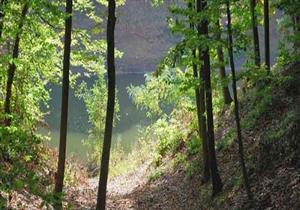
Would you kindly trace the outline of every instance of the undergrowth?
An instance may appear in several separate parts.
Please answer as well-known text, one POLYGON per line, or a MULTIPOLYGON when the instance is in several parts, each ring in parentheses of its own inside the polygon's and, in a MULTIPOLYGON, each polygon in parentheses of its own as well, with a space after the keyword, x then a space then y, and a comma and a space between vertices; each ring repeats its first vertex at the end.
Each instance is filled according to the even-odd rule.
MULTIPOLYGON (((11 198, 14 194, 23 194, 28 193, 34 197, 29 199, 40 199, 41 203, 41 207, 50 207, 54 200, 53 187, 54 186, 58 155, 56 151, 48 148, 42 143, 47 137, 35 134, 28 130, 12 126, 10 127, 0 127, 0 137, 1 141, 0 148, 0 209, 6 208, 10 202, 11 198)), ((65 180, 64 180, 66 188, 78 186, 87 180, 86 172, 80 161, 76 157, 71 157, 66 160, 65 180)))
MULTIPOLYGON (((274 167, 284 163, 292 166, 300 167, 300 161, 298 160, 300 148, 299 140, 300 110, 299 106, 300 102, 299 98, 300 90, 298 83, 300 79, 299 65, 293 65, 292 67, 275 69, 268 75, 266 79, 261 79, 266 85, 253 85, 245 94, 241 91, 239 96, 241 108, 241 118, 243 138, 245 149, 245 157, 248 168, 250 179, 257 179, 257 174, 269 170, 273 170, 274 167)), ((177 125, 175 120, 169 120, 177 117, 172 116, 159 121, 157 123, 158 128, 154 129, 155 136, 158 143, 153 160, 154 165, 156 168, 150 176, 150 180, 154 181, 158 179, 164 174, 174 170, 183 169, 188 179, 202 173, 201 155, 202 143, 196 131, 196 126, 191 126, 191 123, 177 125)), ((244 198, 243 181, 237 156, 236 133, 233 108, 231 105, 220 112, 217 119, 216 133, 221 135, 217 135, 216 144, 218 159, 220 158, 219 167, 228 174, 223 174, 224 182, 224 191, 216 199, 212 200, 210 196, 210 185, 203 185, 200 191, 200 195, 203 205, 208 209, 213 206, 217 208, 226 203, 231 203, 243 209, 250 208, 249 203, 244 198), (242 197, 242 201, 239 202, 235 199, 242 197)), ((195 117, 191 112, 187 112, 184 117, 190 119, 195 117)), ((258 205, 264 205, 261 197, 258 193, 258 205)), ((253 183, 254 190, 265 190, 259 188, 256 183, 253 183)))

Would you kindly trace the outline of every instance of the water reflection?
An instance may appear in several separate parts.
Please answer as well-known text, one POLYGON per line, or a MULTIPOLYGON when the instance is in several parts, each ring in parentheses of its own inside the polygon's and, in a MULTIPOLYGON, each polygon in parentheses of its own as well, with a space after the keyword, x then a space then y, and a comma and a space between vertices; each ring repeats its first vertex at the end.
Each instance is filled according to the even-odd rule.
MULTIPOLYGON (((139 128, 147 123, 145 117, 145 113, 137 109, 130 98, 127 92, 127 87, 131 85, 140 85, 144 83, 144 74, 123 74, 121 75, 117 75, 117 88, 118 90, 117 95, 119 100, 120 110, 120 121, 118 121, 113 131, 113 145, 114 147, 119 140, 126 153, 130 151, 132 146, 137 140, 139 128)), ((77 98, 71 89, 69 97, 69 117, 67 150, 67 154, 73 154, 78 155, 82 158, 86 158, 87 148, 82 145, 82 140, 87 139, 89 126, 88 119, 88 115, 83 101, 77 98)), ((52 89, 50 105, 50 113, 46 118, 46 122, 48 123, 51 134, 51 140, 49 144, 56 147, 58 146, 59 138, 61 96, 61 87, 57 86, 52 86, 51 89, 52 89)), ((93 83, 94 79, 85 80, 90 87, 93 83)))

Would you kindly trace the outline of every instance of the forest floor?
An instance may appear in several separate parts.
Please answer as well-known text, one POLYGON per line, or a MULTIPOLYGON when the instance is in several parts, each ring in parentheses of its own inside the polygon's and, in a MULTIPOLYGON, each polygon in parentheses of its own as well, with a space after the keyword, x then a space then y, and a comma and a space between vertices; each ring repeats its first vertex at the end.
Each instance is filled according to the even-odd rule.
MULTIPOLYGON (((140 165, 136 170, 130 173, 109 179, 107 188, 108 194, 107 192, 108 199, 107 203, 108 209, 130 209, 133 205, 133 201, 127 195, 131 194, 135 189, 146 184, 147 180, 146 174, 149 167, 149 163, 145 163, 140 165)), ((98 176, 94 178, 89 178, 88 181, 76 189, 69 189, 67 195, 67 200, 72 201, 71 203, 74 209, 93 209, 96 205, 96 201, 98 185, 98 180, 99 182, 98 176)))
MULTIPOLYGON (((108 182, 108 189, 107 208, 112 210, 138 209, 144 210, 151 209, 168 209, 172 210, 177 209, 197 209, 200 203, 195 203, 195 198, 198 195, 200 187, 199 177, 193 177, 194 181, 186 179, 186 175, 183 170, 173 171, 168 171, 171 173, 166 173, 154 181, 149 181, 149 175, 152 169, 149 163, 145 163, 139 167, 135 172, 122 176, 116 177, 108 182)), ((67 200, 72 201, 72 205, 74 209, 91 209, 95 208, 98 183, 98 178, 93 178, 81 189, 68 194, 67 200)))

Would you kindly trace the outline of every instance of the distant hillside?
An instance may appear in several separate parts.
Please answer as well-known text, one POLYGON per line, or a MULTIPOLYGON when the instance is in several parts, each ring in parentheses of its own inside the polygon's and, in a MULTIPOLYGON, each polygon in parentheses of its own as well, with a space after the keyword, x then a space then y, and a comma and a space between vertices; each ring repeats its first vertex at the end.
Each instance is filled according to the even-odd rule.
MULTIPOLYGON (((170 5, 171 0, 166 0, 164 6, 154 8, 151 5, 151 0, 127 0, 125 5, 117 9, 117 17, 118 21, 116 27, 116 47, 124 53, 123 59, 117 61, 117 73, 141 73, 153 71, 162 57, 175 42, 176 44, 176 39, 175 35, 171 34, 166 23, 166 19, 169 15, 167 5, 170 5)), ((278 45, 278 40, 279 34, 276 28, 276 20, 280 14, 276 14, 271 23, 271 56, 273 61, 276 56, 278 45)), ((91 28, 92 24, 85 19, 78 15, 74 19, 75 24, 82 27, 91 28)), ((263 34, 263 30, 260 30, 261 55, 264 56, 263 34)), ((241 59, 237 61, 238 66, 244 61, 241 59)), ((100 8, 97 8, 101 10, 104 11, 100 8)))
POLYGON ((127 0, 126 5, 120 8, 117 15, 119 19, 116 28, 116 45, 120 50, 124 52, 124 56, 122 60, 118 62, 118 72, 140 72, 153 71, 156 65, 174 42, 175 40, 174 36, 170 34, 166 22, 166 18, 168 15, 168 10, 166 6, 157 8, 152 8, 150 0, 146 1, 142 0, 127 0))
MULTIPOLYGON (((157 7, 151 7, 151 0, 127 0, 125 5, 118 8, 117 13, 116 36, 116 47, 124 53, 123 59, 117 61, 117 73, 141 73, 154 70, 156 65, 157 65, 162 57, 175 42, 175 37, 169 32, 166 21, 168 14, 167 5, 170 0, 167 0, 165 6, 157 7)), ((76 14, 74 20, 75 26, 91 29, 94 25, 85 18, 83 18, 81 14, 76 14)), ((98 14, 104 13, 103 9, 98 7, 98 14)), ((107 26, 103 25, 104 29, 107 26)))

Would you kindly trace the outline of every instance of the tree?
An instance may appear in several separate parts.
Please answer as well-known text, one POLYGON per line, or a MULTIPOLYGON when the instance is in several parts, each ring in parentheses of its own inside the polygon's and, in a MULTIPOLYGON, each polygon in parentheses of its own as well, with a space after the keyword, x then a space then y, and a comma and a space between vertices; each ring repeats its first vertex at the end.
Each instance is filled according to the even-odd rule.
MULTIPOLYGON (((211 82, 210 61, 210 57, 209 50, 208 46, 203 46, 203 50, 201 52, 203 59, 203 72, 205 88, 206 107, 207 123, 207 135, 208 139, 207 143, 208 147, 209 155, 208 154, 209 160, 210 171, 211 175, 213 188, 212 197, 219 193, 222 189, 222 183, 221 179, 219 175, 216 156, 215 147, 214 124, 213 114, 212 95, 211 82)), ((200 22, 200 29, 201 35, 205 36, 207 40, 208 36, 208 26, 209 22, 207 16, 200 22)), ((207 0, 198 0, 197 3, 198 11, 207 12, 207 0)))
POLYGON ((269 20, 269 0, 264 0, 264 22, 265 40, 265 63, 267 70, 270 70, 270 37, 269 20))
POLYGON ((115 31, 116 16, 115 18, 116 3, 115 0, 108 0, 108 10, 107 33, 107 51, 108 85, 107 113, 106 115, 105 128, 103 147, 101 162, 101 168, 99 181, 96 210, 105 210, 106 200, 106 195, 107 183, 109 164, 110 153, 112 134, 113 123, 115 103, 115 60, 115 31))
MULTIPOLYGON (((55 188, 55 192, 59 197, 62 192, 63 188, 64 174, 65 170, 66 148, 67 131, 68 119, 68 110, 69 88, 69 84, 70 62, 72 34, 72 18, 73 4, 73 0, 66 0, 66 8, 65 31, 64 48, 63 71, 63 82, 62 93, 61 114, 60 137, 59 152, 57 172, 56 177, 55 188)), ((58 210, 62 208, 61 198, 60 197, 56 201, 55 206, 58 210)))
POLYGON ((17 68, 15 61, 19 57, 19 53, 20 41, 22 32, 29 6, 28 7, 28 3, 25 3, 22 9, 21 19, 20 20, 17 31, 16 37, 15 37, 13 50, 12 57, 13 60, 9 65, 7 73, 6 95, 4 106, 4 110, 6 115, 7 115, 7 119, 5 121, 5 125, 10 127, 11 123, 11 117, 9 116, 11 113, 10 104, 11 106, 12 87, 13 83, 15 74, 15 72, 17 68))
MULTIPOLYGON (((199 99, 199 104, 200 124, 200 134, 202 141, 202 155, 204 167, 203 170, 203 177, 202 182, 205 183, 209 181, 210 176, 209 157, 208 141, 207 128, 207 123, 205 113, 206 108, 205 101, 205 87, 204 76, 205 70, 203 66, 201 66, 200 73, 200 80, 199 99)), ((200 60, 203 60, 203 57, 200 57, 200 60)))
POLYGON ((257 0, 250 0, 250 4, 251 22, 252 26, 253 40, 254 57, 255 65, 256 67, 260 67, 260 61, 261 63, 260 57, 260 53, 259 38, 258 25, 256 11, 257 0))
MULTIPOLYGON (((195 92, 196 101, 197 113, 198 122, 199 136, 202 141, 202 148, 203 166, 204 166, 202 182, 204 183, 208 182, 210 177, 209 166, 208 156, 207 137, 207 130, 205 112, 205 96, 204 89, 203 72, 203 68, 201 65, 201 73, 199 76, 198 66, 195 62, 197 55, 196 49, 192 49, 192 54, 194 62, 193 63, 193 75, 196 80, 200 80, 200 84, 199 87, 196 87, 195 92)), ((191 20, 190 28, 194 30, 194 25, 191 20)), ((189 7, 191 10, 194 8, 192 4, 190 4, 189 7)), ((200 32, 199 30, 196 31, 200 32)), ((199 29, 199 27, 196 28, 199 29)))
POLYGON ((252 200, 252 195, 249 181, 246 167, 244 157, 244 152, 242 138, 240 122, 239 111, 239 104, 237 94, 236 76, 235 71, 234 57, 233 50, 233 40, 231 23, 231 19, 230 2, 229 0, 226 1, 226 6, 228 22, 228 47, 230 63, 232 76, 232 87, 234 99, 235 120, 236 120, 237 135, 238 139, 239 151, 240 163, 242 170, 244 181, 245 186, 247 193, 249 199, 252 200))
MULTIPOLYGON (((226 74, 224 60, 224 55, 223 51, 222 46, 218 46, 217 51, 218 60, 220 64, 219 70, 220 74, 220 76, 222 84, 222 89, 224 101, 227 105, 231 104, 232 100, 232 98, 229 91, 228 84, 227 86, 225 79, 226 81, 226 74)), ((217 37, 216 35, 217 40, 221 40, 221 38, 220 23, 218 19, 216 23, 217 29, 217 37)))

